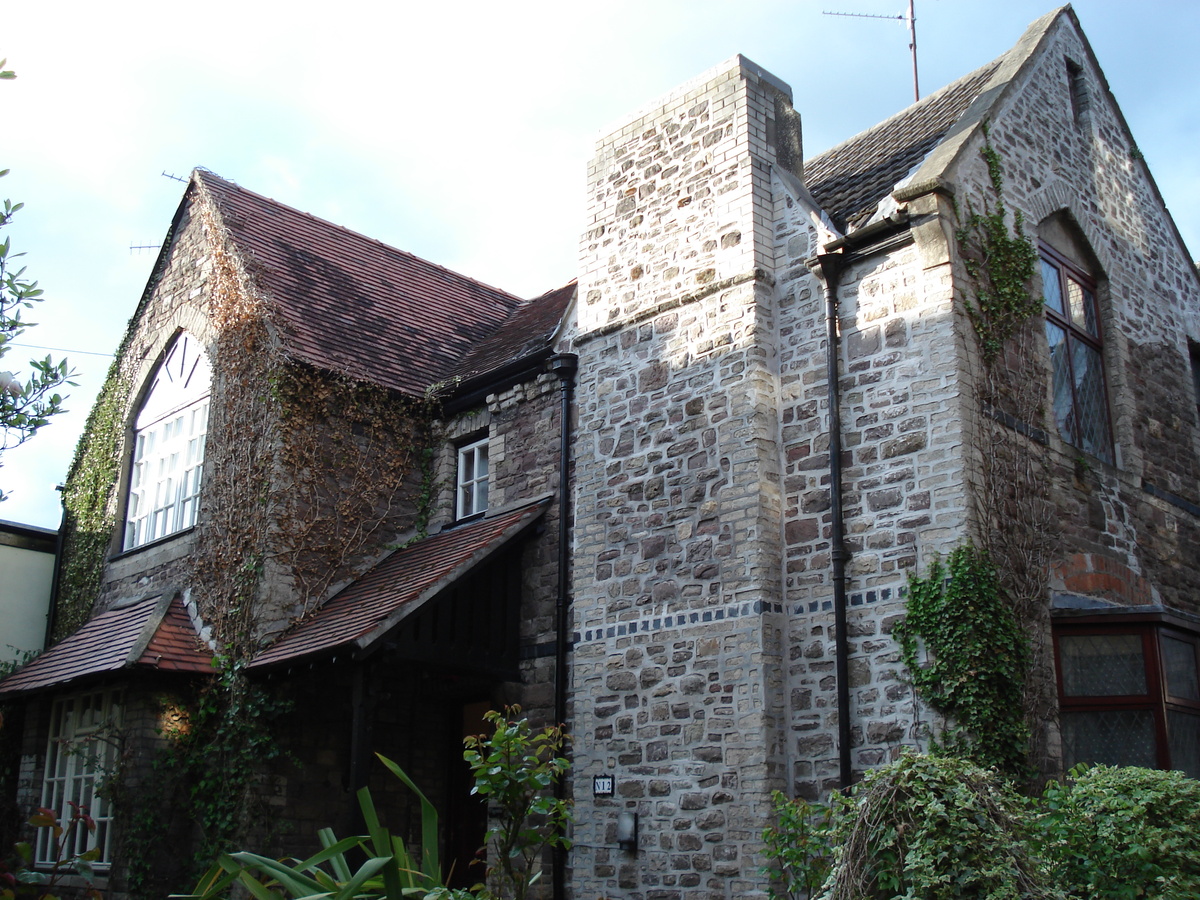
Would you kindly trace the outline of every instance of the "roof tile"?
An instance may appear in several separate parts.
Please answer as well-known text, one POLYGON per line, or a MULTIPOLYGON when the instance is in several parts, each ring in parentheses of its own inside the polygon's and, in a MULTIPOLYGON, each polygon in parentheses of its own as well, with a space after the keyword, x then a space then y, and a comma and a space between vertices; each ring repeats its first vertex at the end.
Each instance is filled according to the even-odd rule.
POLYGON ((848 233, 869 221, 879 204, 943 139, 979 95, 1002 61, 1001 57, 923 99, 897 114, 805 163, 805 184, 814 198, 843 233, 848 233))
POLYGON ((489 335, 522 304, 519 298, 245 189, 202 169, 193 174, 214 199, 230 237, 245 259, 256 284, 272 302, 273 319, 291 356, 314 366, 416 395, 455 372, 462 357, 489 335))
POLYGON ((293 628, 263 652, 251 663, 251 669, 295 662, 303 658, 367 646, 427 600, 462 577, 540 518, 550 502, 543 500, 475 522, 454 527, 395 552, 328 601, 309 618, 293 628))
POLYGON ((174 671, 211 672, 212 653, 197 637, 190 618, 179 599, 175 598, 164 611, 162 597, 155 597, 98 614, 73 634, 0 682, 0 695, 32 691, 65 684, 83 677, 113 672, 128 668, 154 668, 174 671))

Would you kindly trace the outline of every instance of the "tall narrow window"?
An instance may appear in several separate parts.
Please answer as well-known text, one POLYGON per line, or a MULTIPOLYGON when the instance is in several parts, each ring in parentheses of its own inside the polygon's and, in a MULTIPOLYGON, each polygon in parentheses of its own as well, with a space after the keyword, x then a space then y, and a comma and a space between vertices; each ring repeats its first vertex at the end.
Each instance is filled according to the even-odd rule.
POLYGON ((488 442, 486 438, 460 447, 458 453, 457 504, 456 516, 460 519, 483 513, 488 507, 488 483, 489 469, 488 442))
POLYGON ((1200 416, 1200 346, 1190 341, 1189 342, 1189 353, 1193 387, 1193 397, 1197 407, 1198 416, 1200 416))
POLYGON ((1066 64, 1067 75, 1073 118, 1076 125, 1082 125, 1090 112, 1090 97, 1083 68, 1079 64, 1068 58, 1066 64))
MULTIPOLYGON (((95 829, 77 828, 70 833, 70 845, 64 848, 62 856, 67 857, 95 850, 97 854, 95 865, 105 867, 111 862, 113 809, 104 789, 104 779, 113 773, 118 757, 116 739, 120 715, 119 696, 113 691, 96 691, 56 700, 53 708, 44 775, 41 805, 55 814, 61 825, 66 826, 76 809, 85 810, 95 823, 95 829)), ((50 829, 38 829, 35 862, 40 865, 54 864, 60 856, 50 829)))
POLYGON ((1066 259, 1047 247, 1043 247, 1041 268, 1043 281, 1047 339, 1049 344, 1053 376, 1053 410, 1059 433, 1069 443, 1108 463, 1112 463, 1114 458, 1103 367, 1101 333, 1094 283, 1089 276, 1066 259))
POLYGON ((156 373, 135 422, 134 448, 127 506, 124 549, 130 550, 188 528, 196 523, 206 443, 211 372, 204 349, 188 334, 182 334, 176 341, 156 373))

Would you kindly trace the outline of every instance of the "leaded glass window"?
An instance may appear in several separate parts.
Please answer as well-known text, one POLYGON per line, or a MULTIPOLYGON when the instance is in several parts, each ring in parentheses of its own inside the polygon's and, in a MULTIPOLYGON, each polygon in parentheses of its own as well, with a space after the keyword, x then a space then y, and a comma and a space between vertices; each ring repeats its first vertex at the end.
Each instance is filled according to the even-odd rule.
POLYGON ((1053 411, 1060 435, 1069 443, 1108 463, 1114 459, 1103 364, 1100 321, 1094 283, 1086 273, 1048 248, 1043 248, 1041 266, 1047 339, 1050 351, 1053 386, 1053 411))

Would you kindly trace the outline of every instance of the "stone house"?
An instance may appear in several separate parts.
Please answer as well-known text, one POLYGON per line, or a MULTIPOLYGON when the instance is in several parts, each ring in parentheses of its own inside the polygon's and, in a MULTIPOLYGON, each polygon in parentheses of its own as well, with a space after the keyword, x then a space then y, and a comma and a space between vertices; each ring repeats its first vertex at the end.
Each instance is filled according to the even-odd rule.
MULTIPOLYGON (((739 55, 626 118, 596 143, 577 283, 525 303, 255 196, 208 173, 196 174, 125 346, 110 448, 110 524, 74 536, 102 535, 103 577, 73 619, 81 630, 0 686, 3 698, 66 696, 78 684, 122 684, 125 722, 163 710, 152 648, 181 633, 250 635, 242 662, 251 681, 296 700, 277 728, 296 762, 275 771, 268 798, 302 837, 345 806, 373 748, 398 758, 450 812, 445 844, 463 859, 471 844, 457 829, 470 818, 450 750, 484 704, 520 699, 537 719, 564 719, 573 735, 574 844, 553 889, 574 896, 763 895, 761 835, 773 790, 817 798, 922 741, 942 724, 912 693, 891 631, 904 614, 908 579, 968 540, 991 550, 1031 644, 1026 701, 1033 764, 1049 775, 1082 760, 1200 770, 1200 418, 1200 279, 1074 15, 1068 6, 1034 22, 1010 52, 833 149, 805 161, 791 88, 739 55), (129 547, 137 435, 182 332, 209 353, 212 389, 182 399, 210 404, 203 484, 193 526, 129 547), (1003 240, 1032 252, 1033 274, 1015 293, 1034 302, 1004 331, 979 311, 1006 286, 983 229, 998 220, 1003 240), (116 666, 70 656, 71 642, 113 631, 122 616, 141 624, 116 666), (254 603, 239 604, 238 579, 214 592, 222 550, 254 563, 254 603), (383 454, 419 455, 385 467, 393 492, 361 496, 383 454), (287 454, 298 433, 349 448, 287 454), (299 527, 310 519, 340 524, 325 545, 299 527), (620 813, 636 815, 635 848, 617 844, 620 813), (266 483, 267 518, 252 518, 243 501, 266 483), (244 458, 257 477, 219 486, 244 458), (383 434, 368 427, 394 401, 383 434)), ((25 703, 22 791, 38 797, 55 713, 49 704, 25 703)), ((192 643, 177 678, 207 666, 208 643, 192 643)))

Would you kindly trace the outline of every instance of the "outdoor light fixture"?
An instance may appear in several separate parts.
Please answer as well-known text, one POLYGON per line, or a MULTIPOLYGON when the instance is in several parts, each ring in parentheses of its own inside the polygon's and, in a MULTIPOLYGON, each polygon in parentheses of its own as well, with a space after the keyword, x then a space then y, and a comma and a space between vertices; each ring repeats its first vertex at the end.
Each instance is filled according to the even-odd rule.
POLYGON ((623 811, 618 814, 616 831, 618 844, 620 848, 628 852, 636 853, 638 840, 638 813, 630 811, 623 811))

